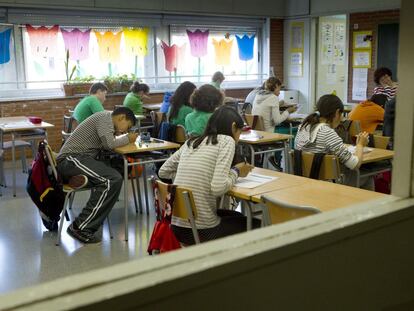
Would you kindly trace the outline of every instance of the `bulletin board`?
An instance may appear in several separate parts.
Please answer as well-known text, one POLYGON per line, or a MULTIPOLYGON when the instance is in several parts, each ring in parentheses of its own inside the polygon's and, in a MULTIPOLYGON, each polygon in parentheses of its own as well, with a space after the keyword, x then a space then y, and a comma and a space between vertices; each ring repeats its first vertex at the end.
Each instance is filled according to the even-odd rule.
POLYGON ((372 64, 371 65, 372 53, 372 31, 354 31, 353 34, 353 68, 371 68, 372 64))

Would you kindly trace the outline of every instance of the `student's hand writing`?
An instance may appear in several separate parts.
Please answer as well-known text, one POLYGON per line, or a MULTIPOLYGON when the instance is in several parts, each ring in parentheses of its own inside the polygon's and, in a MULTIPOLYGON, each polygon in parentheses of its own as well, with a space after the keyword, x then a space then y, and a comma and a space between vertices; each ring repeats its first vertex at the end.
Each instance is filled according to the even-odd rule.
POLYGON ((293 106, 291 106, 287 108, 287 111, 290 113, 295 113, 293 112, 297 111, 297 106, 295 105, 293 106))
POLYGON ((251 165, 247 163, 247 164, 244 162, 242 162, 235 165, 239 170, 239 177, 246 177, 249 173, 249 172, 255 167, 251 165))
POLYGON ((128 138, 130 143, 134 143, 136 140, 139 134, 137 133, 128 133, 128 138))
POLYGON ((363 132, 357 135, 357 140, 356 144, 359 145, 363 146, 367 146, 369 138, 369 134, 367 132, 363 132))

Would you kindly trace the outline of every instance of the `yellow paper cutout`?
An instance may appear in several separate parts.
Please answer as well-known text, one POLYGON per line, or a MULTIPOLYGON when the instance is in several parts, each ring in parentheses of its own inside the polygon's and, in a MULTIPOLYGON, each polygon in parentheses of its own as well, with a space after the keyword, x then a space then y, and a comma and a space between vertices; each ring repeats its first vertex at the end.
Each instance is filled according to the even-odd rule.
POLYGON ((103 34, 95 31, 96 38, 98 43, 99 49, 100 60, 104 62, 110 62, 112 63, 120 61, 120 46, 122 33, 121 31, 115 34, 110 31, 103 33, 103 34))
POLYGON ((133 29, 124 28, 123 30, 125 42, 125 50, 128 55, 139 56, 146 56, 148 52, 148 47, 147 47, 149 28, 133 29))
POLYGON ((212 40, 215 50, 215 63, 218 65, 229 65, 230 63, 231 51, 233 43, 233 39, 229 41, 225 39, 221 39, 220 41, 213 39, 212 40))

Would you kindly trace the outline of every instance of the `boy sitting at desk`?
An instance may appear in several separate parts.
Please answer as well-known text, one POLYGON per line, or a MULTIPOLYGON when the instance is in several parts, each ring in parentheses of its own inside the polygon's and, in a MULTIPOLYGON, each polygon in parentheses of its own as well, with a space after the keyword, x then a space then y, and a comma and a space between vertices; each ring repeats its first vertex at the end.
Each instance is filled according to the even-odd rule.
POLYGON ((136 141, 137 134, 133 133, 124 134, 135 124, 136 119, 132 111, 126 107, 119 107, 112 112, 106 111, 96 113, 79 125, 64 144, 57 158, 57 169, 64 183, 69 180, 76 181, 75 187, 79 188, 87 185, 92 189, 90 198, 80 214, 68 228, 67 232, 76 239, 84 243, 99 243, 101 239, 94 234, 98 230, 116 202, 122 186, 123 178, 115 169, 96 159, 101 150, 111 150, 136 141), (115 133, 124 135, 115 136, 115 133))
POLYGON ((82 122, 93 114, 97 112, 104 111, 103 103, 106 100, 107 88, 104 83, 94 83, 91 87, 89 93, 90 95, 83 98, 76 106, 74 110, 73 116, 78 123, 78 124, 82 122))

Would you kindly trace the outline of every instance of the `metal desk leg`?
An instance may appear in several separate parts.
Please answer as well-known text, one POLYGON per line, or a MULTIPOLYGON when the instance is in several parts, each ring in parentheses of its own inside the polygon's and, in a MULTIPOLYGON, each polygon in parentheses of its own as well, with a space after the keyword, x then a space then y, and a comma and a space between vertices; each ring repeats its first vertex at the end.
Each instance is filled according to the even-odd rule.
POLYGON ((250 164, 254 166, 255 166, 255 152, 253 147, 251 146, 253 145, 248 144, 249 147, 251 151, 251 162, 250 164))
POLYGON ((252 213, 251 206, 248 201, 243 200, 242 202, 242 206, 244 206, 244 209, 246 213, 247 219, 247 231, 250 231, 252 228, 252 213))
POLYGON ((144 192, 145 197, 146 209, 147 214, 149 214, 149 210, 148 195, 147 183, 146 168, 145 163, 143 166, 143 176, 144 190, 145 194, 144 192))
POLYGON ((356 187, 359 188, 360 188, 360 170, 359 168, 355 170, 356 174, 356 187))
POLYGON ((125 224, 125 241, 128 241, 128 163, 127 158, 128 157, 124 156, 124 204, 125 224))
POLYGON ((285 160, 284 158, 285 166, 285 173, 291 173, 290 166, 290 156, 289 158, 290 141, 288 140, 284 142, 284 154, 285 160))
POLYGON ((15 134, 13 131, 11 135, 12 137, 12 167, 13 173, 12 171, 13 183, 13 196, 16 197, 16 167, 15 150, 15 134))
POLYGON ((135 171, 136 187, 138 195, 138 200, 140 213, 141 215, 143 211, 142 202, 141 191, 139 179, 139 174, 137 165, 134 166, 135 171))

